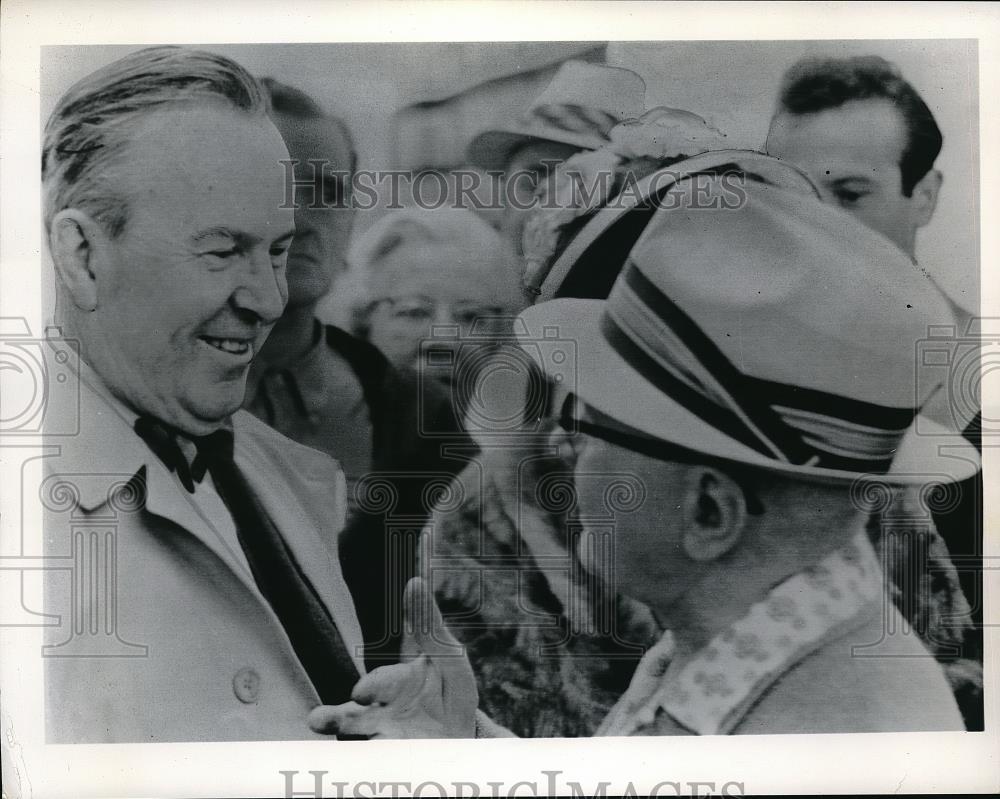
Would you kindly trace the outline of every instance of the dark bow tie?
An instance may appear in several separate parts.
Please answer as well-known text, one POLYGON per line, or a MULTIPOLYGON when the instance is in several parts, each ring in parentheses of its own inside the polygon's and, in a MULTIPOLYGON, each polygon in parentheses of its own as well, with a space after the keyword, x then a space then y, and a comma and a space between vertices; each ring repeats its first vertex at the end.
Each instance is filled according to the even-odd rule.
POLYGON ((190 465, 177 440, 183 433, 151 417, 140 417, 135 424, 135 431, 179 478, 188 490, 193 493, 195 483, 203 478, 206 470, 211 471, 216 490, 231 515, 239 541, 258 587, 277 615, 299 659, 324 704, 346 703, 358 678, 358 671, 327 608, 301 569, 279 530, 234 461, 233 454, 233 435, 230 429, 222 429, 204 437, 187 437, 196 445, 197 455, 190 465))
POLYGON ((169 469, 176 474, 186 489, 193 494, 195 485, 203 480, 206 472, 213 461, 231 462, 233 458, 233 434, 231 430, 223 428, 205 436, 188 436, 177 429, 150 416, 140 416, 135 421, 134 430, 169 469), (187 438, 196 446, 197 454, 193 460, 189 461, 178 441, 180 437, 187 438))

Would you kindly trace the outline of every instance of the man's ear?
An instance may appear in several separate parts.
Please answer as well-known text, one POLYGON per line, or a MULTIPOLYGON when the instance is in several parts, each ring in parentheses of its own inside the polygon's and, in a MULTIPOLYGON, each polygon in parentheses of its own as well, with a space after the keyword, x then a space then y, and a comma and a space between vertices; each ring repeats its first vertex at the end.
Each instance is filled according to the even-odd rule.
POLYGON ((703 562, 715 560, 728 552, 739 542, 745 526, 747 513, 743 490, 732 478, 717 470, 707 467, 689 469, 686 479, 685 499, 682 507, 684 530, 681 542, 685 552, 692 560, 703 562))
POLYGON ((941 172, 932 168, 922 179, 915 184, 911 197, 914 216, 914 222, 917 227, 922 227, 929 223, 935 211, 939 193, 943 178, 941 172))
POLYGON ((90 312, 96 309, 98 304, 98 294, 96 261, 107 237, 103 230, 91 216, 80 210, 71 208, 59 212, 52 221, 50 236, 50 250, 58 277, 77 309, 90 312))

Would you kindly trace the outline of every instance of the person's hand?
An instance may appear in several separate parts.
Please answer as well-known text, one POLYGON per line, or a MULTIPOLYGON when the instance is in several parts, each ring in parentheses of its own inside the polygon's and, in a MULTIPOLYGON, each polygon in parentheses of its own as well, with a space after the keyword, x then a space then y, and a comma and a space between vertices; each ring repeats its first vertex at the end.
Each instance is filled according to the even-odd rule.
POLYGON ((309 727, 316 732, 354 738, 422 738, 475 737, 478 694, 472 668, 461 646, 446 628, 430 590, 419 577, 408 582, 404 596, 403 662, 376 669, 359 680, 352 693, 352 701, 339 705, 319 705, 308 716, 309 727))

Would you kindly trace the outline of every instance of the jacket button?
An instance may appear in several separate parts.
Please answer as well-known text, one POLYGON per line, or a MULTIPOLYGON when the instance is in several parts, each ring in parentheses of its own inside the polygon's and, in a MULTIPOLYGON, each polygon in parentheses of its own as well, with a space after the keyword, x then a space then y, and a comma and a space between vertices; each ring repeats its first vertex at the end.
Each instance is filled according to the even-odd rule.
POLYGON ((246 667, 239 670, 233 678, 233 687, 236 697, 242 702, 246 704, 251 704, 256 702, 259 696, 261 680, 260 675, 252 668, 246 667))

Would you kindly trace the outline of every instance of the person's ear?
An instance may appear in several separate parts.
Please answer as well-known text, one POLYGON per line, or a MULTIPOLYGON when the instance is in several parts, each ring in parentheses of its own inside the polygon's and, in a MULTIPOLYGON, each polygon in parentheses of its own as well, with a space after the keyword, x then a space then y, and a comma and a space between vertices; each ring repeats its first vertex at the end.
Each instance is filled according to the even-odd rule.
POLYGON ((688 470, 682 511, 684 524, 683 528, 682 545, 686 554, 694 561, 705 562, 717 559, 733 549, 740 540, 746 523, 747 513, 743 490, 732 478, 717 470, 707 467, 699 467, 688 470))
POLYGON ((914 222, 917 227, 922 227, 929 223, 935 211, 940 189, 943 179, 942 174, 937 170, 931 169, 922 179, 915 184, 911 195, 912 205, 914 213, 914 222))
POLYGON ((98 304, 98 259, 107 237, 99 225, 91 216, 80 210, 71 208, 59 212, 52 221, 50 236, 50 251, 60 283, 64 286, 69 297, 78 309, 89 312, 95 310, 98 304))

